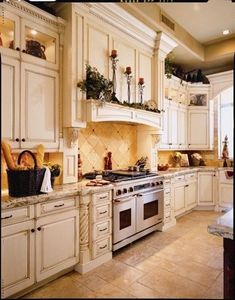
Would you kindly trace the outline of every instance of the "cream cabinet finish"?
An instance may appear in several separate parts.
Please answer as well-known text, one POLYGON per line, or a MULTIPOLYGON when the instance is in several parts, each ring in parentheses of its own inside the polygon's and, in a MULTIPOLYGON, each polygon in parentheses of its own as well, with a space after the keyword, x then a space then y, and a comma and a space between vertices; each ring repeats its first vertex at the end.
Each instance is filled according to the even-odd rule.
POLYGON ((74 265, 78 262, 79 245, 78 240, 79 224, 78 219, 79 215, 77 209, 71 211, 40 218, 36 222, 36 280, 40 281, 49 277, 50 276, 55 274, 62 270, 74 265))
POLYGON ((173 181, 173 179, 169 177, 168 177, 164 179, 164 221, 163 230, 167 229, 175 225, 176 223, 176 221, 174 215, 174 208, 173 193, 174 193, 172 181, 173 181))
POLYGON ((185 187, 185 194, 186 206, 186 210, 189 210, 197 206, 197 181, 191 181, 193 182, 188 182, 185 187))
POLYGON ((170 149, 174 149, 178 147, 178 104, 174 102, 171 102, 169 108, 169 114, 168 127, 169 133, 168 140, 170 148, 170 149))
POLYGON ((1 269, 1 294, 3 298, 8 297, 30 286, 34 283, 35 279, 35 252, 35 232, 30 231, 33 229, 34 231, 34 223, 33 219, 28 221, 6 226, 1 228, 1 269))
POLYGON ((90 235, 90 242, 92 246, 91 253, 91 259, 95 259, 109 252, 111 252, 112 248, 112 194, 110 190, 106 192, 93 194, 92 196, 90 222, 91 220, 90 235))
POLYGON ((181 104, 179 104, 178 111, 178 122, 177 126, 178 138, 178 149, 187 149, 187 130, 188 126, 187 119, 187 108, 185 105, 181 104))
POLYGON ((21 109, 20 113, 21 125, 21 138, 26 140, 22 143, 24 148, 31 148, 40 143, 44 144, 45 148, 57 148, 58 146, 59 133, 58 110, 58 74, 57 72, 40 67, 25 63, 21 63, 21 109))
POLYGON ((201 206, 206 206, 215 205, 215 178, 216 174, 213 170, 212 172, 199 172, 198 177, 198 205, 201 206))
POLYGON ((185 212, 186 208, 185 197, 185 182, 183 181, 179 183, 176 183, 174 186, 174 212, 175 216, 177 216, 185 212))
POLYGON ((233 184, 220 183, 219 186, 219 206, 221 207, 225 207, 232 208, 233 206, 233 184))
POLYGON ((2 69, 1 90, 2 108, 1 112, 2 138, 7 139, 10 141, 13 148, 18 148, 20 140, 16 141, 17 137, 19 140, 20 134, 20 82, 19 83, 20 75, 20 63, 18 59, 9 57, 2 55, 2 69))

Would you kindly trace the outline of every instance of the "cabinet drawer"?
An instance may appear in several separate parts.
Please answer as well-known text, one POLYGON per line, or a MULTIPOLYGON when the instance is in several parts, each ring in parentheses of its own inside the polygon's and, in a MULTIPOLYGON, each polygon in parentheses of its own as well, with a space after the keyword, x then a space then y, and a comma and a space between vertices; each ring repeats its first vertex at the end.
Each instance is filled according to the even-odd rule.
POLYGON ((111 203, 101 205, 93 206, 93 221, 94 223, 105 219, 113 217, 112 216, 112 210, 111 203))
POLYGON ((98 239, 102 238, 108 234, 110 235, 112 230, 112 228, 111 219, 98 223, 94 224, 93 227, 93 232, 92 236, 93 240, 94 241, 98 239))
POLYGON ((175 183, 184 181, 185 180, 185 176, 183 175, 178 175, 180 176, 176 176, 174 179, 174 181, 175 183))
POLYGON ((167 186, 171 184, 171 179, 165 179, 164 181, 164 185, 167 186))
POLYGON ((166 210, 164 213, 164 222, 166 223, 170 221, 171 221, 171 210, 169 209, 170 210, 166 210))
POLYGON ((186 174, 185 176, 185 180, 196 180, 197 178, 197 173, 192 173, 190 174, 186 174))
POLYGON ((37 217, 42 216, 60 211, 62 211, 76 207, 78 202, 78 197, 76 196, 73 197, 63 198, 59 200, 42 203, 36 205, 36 215, 37 217))
POLYGON ((101 193, 93 194, 93 204, 98 204, 104 202, 111 201, 112 197, 111 196, 111 191, 109 191, 101 193))
POLYGON ((164 198, 167 197, 171 197, 171 188, 165 188, 164 191, 164 198))
POLYGON ((1 214, 1 219, 3 227, 5 225, 6 225, 24 221, 34 218, 34 207, 33 205, 29 205, 29 206, 18 208, 11 209, 2 211, 1 214))
POLYGON ((111 236, 109 236, 104 239, 93 242, 92 253, 92 258, 95 259, 95 258, 104 254, 112 250, 112 247, 111 236))

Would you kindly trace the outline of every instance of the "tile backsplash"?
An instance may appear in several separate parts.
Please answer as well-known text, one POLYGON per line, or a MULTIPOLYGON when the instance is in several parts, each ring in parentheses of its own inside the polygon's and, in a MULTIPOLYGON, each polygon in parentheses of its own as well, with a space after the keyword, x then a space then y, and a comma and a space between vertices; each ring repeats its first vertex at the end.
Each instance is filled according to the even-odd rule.
POLYGON ((107 156, 107 152, 112 152, 112 169, 126 168, 130 165, 134 165, 137 160, 136 152, 137 148, 137 130, 135 125, 123 124, 108 122, 100 122, 94 123, 92 122, 87 124, 87 127, 79 131, 79 152, 81 156, 82 164, 82 168, 83 174, 95 170, 104 170, 104 157, 107 156))

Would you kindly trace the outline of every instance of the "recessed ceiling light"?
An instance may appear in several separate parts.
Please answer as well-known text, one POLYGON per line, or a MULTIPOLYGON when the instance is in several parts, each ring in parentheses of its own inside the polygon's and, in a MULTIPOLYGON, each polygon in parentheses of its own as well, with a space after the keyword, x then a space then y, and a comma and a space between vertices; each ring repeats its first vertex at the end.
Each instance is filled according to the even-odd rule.
POLYGON ((34 35, 38 34, 37 33, 37 31, 35 30, 31 30, 31 34, 34 35))
POLYGON ((226 35, 230 33, 231 32, 227 29, 223 31, 223 35, 226 35))

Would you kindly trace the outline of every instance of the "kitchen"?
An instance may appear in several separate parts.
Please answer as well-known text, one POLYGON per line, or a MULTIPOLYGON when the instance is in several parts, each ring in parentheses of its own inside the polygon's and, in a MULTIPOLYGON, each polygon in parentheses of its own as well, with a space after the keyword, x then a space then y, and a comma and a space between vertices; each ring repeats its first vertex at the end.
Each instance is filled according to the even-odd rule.
MULTIPOLYGON (((207 228, 222 214, 233 207, 233 178, 232 137, 219 122, 226 113, 223 109, 223 97, 229 98, 233 84, 233 69, 232 60, 234 49, 233 35, 223 41, 224 51, 221 44, 208 44, 205 48, 171 18, 175 32, 162 21, 170 12, 171 4, 141 4, 141 11, 138 4, 70 3, 56 3, 56 17, 26 2, 10 0, 1 4, 3 13, 1 17, 2 103, 2 137, 12 149, 14 164, 23 150, 32 150, 39 164, 60 166, 59 176, 55 177, 54 191, 38 195, 10 197, 5 158, 1 158, 2 198, 2 279, 2 297, 75 297, 92 298, 96 297, 213 298, 223 298, 223 239, 208 233, 207 228), (191 81, 187 81, 188 76, 181 80, 176 75, 167 76, 165 61, 171 51, 186 64, 186 55, 189 61, 196 60, 196 65, 187 69, 202 68, 205 63, 211 70, 203 79, 206 83, 192 81, 195 74, 191 72, 191 81), (105 95, 88 97, 81 87, 88 71, 86 64, 97 69, 91 69, 99 78, 100 74, 112 81, 112 102, 107 101, 105 95), (195 98, 201 100, 197 95, 203 96, 201 103, 195 105, 195 98), (39 41, 44 46, 39 49, 35 41, 39 41), (206 273, 212 274, 209 279, 204 277, 206 273), (158 23, 152 21, 157 16, 158 23), (228 134, 228 144, 224 134, 228 134)), ((227 11, 233 11, 234 7, 227 2, 227 11)))

